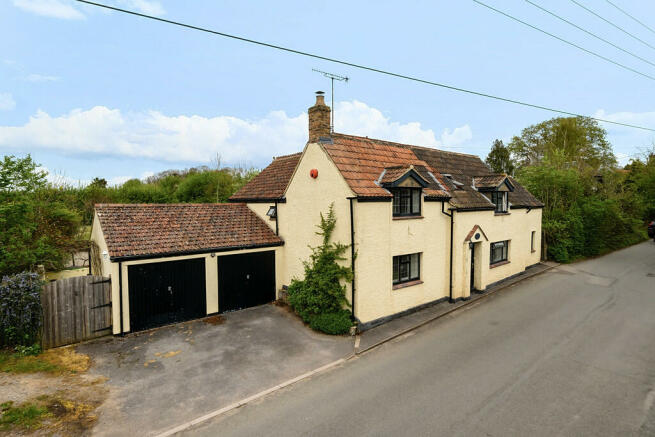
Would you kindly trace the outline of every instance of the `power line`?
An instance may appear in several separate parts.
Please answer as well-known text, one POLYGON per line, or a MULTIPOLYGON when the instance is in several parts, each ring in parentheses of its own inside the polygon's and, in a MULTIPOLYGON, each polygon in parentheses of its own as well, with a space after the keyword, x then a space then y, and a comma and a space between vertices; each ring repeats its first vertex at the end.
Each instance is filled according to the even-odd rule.
POLYGON ((607 2, 608 3, 621 12, 647 29, 653 33, 655 33, 655 30, 644 23, 621 8, 612 2, 608 0, 606 0, 607 2))
POLYGON ((597 13, 575 0, 569 0, 581 8, 605 22, 609 24, 622 32, 652 49, 655 50, 655 46, 652 45, 631 33, 621 27, 606 19, 597 13))
POLYGON ((636 125, 592 117, 553 108, 471 90, 428 80, 383 70, 337 59, 272 44, 218 31, 166 19, 129 10, 119 8, 86 0, 75 0, 78 2, 157 21, 228 38, 303 56, 322 60, 376 73, 443 88, 469 94, 505 102, 571 116, 588 118, 601 122, 644 130, 655 132, 655 129, 636 125))
POLYGON ((578 45, 553 34, 540 28, 530 24, 502 11, 484 3, 478 0, 471 0, 476 3, 502 15, 549 36, 594 56, 627 70, 652 80, 655 81, 655 77, 639 71, 592 51, 578 45))
POLYGON ((638 59, 655 67, 655 63, 652 62, 621 47, 595 34, 560 16, 529 0, 523 0, 526 2, 537 8, 566 23, 603 42, 614 47, 619 50, 638 59))

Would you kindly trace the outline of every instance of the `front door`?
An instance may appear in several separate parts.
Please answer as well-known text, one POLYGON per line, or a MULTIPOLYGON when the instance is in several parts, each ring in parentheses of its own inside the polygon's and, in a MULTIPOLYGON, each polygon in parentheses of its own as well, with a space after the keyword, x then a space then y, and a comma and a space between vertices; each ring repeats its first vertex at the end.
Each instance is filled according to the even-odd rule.
POLYGON ((470 251, 470 290, 471 292, 475 291, 475 246, 477 246, 473 243, 469 243, 470 251))

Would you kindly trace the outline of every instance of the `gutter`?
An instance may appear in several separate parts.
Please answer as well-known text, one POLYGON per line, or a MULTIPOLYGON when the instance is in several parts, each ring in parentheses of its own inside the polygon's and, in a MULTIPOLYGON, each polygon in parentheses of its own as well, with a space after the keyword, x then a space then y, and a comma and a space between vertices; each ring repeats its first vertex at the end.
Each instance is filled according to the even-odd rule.
POLYGON ((350 217, 351 239, 351 268, 352 272, 351 291, 351 309, 352 319, 356 321, 355 314, 355 250, 354 233, 355 235, 354 227, 353 200, 357 199, 353 197, 349 197, 348 199, 350 203, 350 217))
POLYGON ((232 246, 228 247, 210 248, 196 250, 158 253, 139 255, 131 255, 110 257, 110 261, 114 262, 136 260, 163 258, 190 255, 225 252, 227 251, 251 249, 271 247, 275 247, 284 245, 284 240, 272 243, 258 244, 232 246))
POLYGON ((445 213, 445 202, 442 202, 442 213, 450 218, 450 245, 449 268, 449 302, 452 303, 454 302, 453 297, 453 234, 454 220, 454 216, 455 208, 449 208, 450 213, 445 213))

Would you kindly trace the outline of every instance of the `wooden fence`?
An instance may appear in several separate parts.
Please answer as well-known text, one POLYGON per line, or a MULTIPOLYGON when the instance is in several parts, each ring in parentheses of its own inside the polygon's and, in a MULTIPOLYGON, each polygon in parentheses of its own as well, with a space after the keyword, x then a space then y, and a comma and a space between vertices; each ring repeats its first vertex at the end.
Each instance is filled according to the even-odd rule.
POLYGON ((46 349, 82 341, 111 334, 111 286, 110 279, 100 276, 79 276, 50 282, 45 285, 42 296, 43 318, 42 347, 46 349))

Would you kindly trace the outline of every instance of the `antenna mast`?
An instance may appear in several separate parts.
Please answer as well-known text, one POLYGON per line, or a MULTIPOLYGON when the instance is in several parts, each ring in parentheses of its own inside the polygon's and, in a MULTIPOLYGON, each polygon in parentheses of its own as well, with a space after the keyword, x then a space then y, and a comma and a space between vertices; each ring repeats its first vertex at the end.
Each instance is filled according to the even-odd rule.
POLYGON ((348 77, 326 72, 316 69, 312 69, 312 71, 320 73, 327 78, 331 79, 331 114, 332 118, 331 123, 330 130, 333 134, 334 130, 334 114, 335 110, 334 107, 334 80, 342 81, 346 82, 350 81, 348 77))

